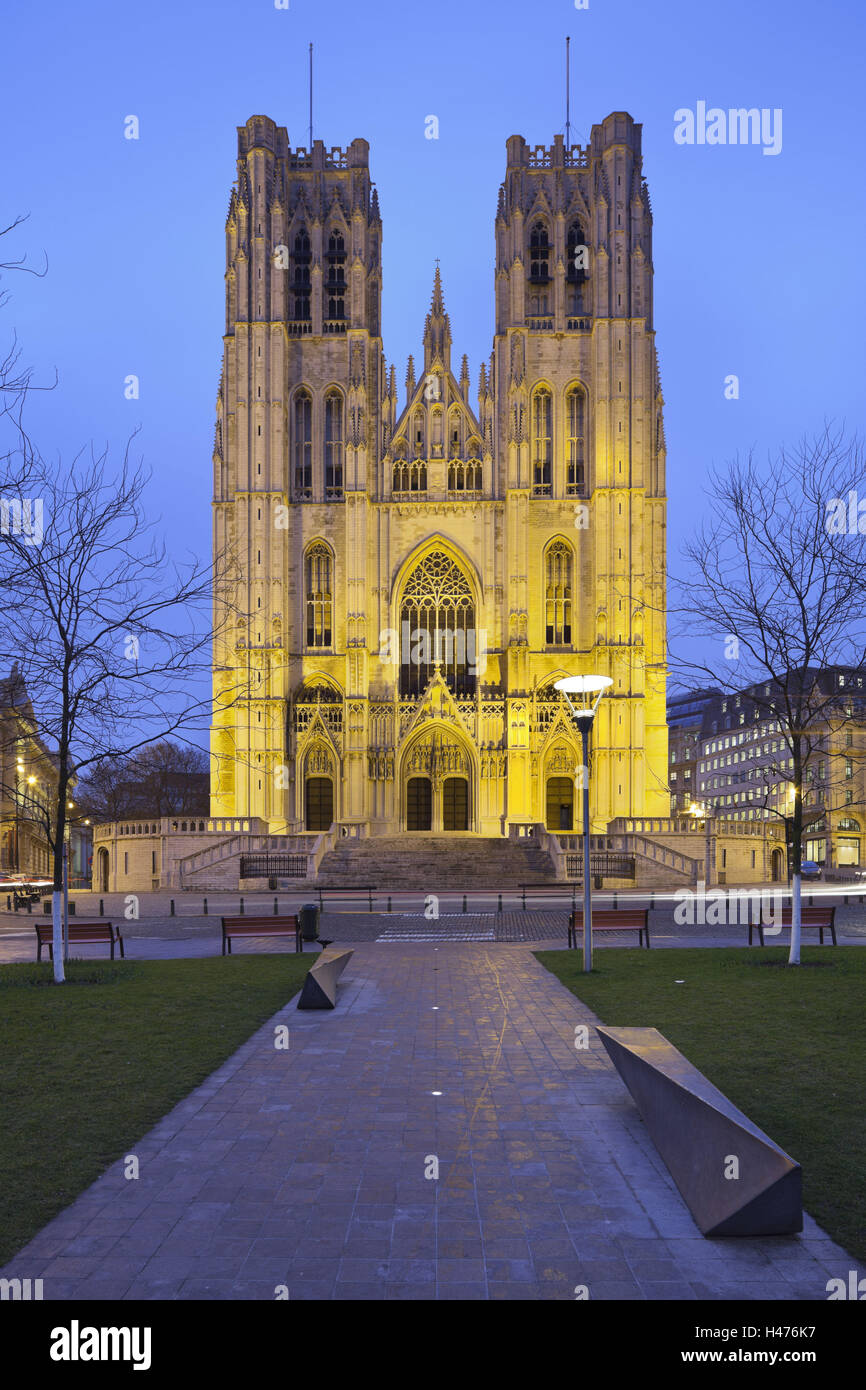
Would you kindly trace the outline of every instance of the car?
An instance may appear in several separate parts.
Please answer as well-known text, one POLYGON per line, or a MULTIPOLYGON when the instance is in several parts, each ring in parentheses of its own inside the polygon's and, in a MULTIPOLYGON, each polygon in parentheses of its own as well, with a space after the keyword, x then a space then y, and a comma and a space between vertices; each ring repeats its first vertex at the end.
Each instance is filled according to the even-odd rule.
POLYGON ((814 861, 804 859, 801 863, 801 876, 805 879, 820 879, 822 872, 822 866, 814 861))

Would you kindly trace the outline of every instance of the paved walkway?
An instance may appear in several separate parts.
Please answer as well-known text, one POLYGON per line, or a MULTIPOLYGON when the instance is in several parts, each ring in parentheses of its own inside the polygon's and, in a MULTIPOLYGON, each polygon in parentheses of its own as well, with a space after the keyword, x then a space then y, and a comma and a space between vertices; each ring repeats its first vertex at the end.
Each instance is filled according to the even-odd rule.
POLYGON ((43 1279, 45 1299, 272 1299, 281 1284, 292 1299, 574 1299, 577 1286, 586 1286, 590 1299, 826 1299, 826 1283, 857 1265, 808 1218, 801 1238, 702 1239, 594 1032, 588 1051, 574 1049, 575 1025, 595 1017, 545 970, 524 945, 395 943, 357 946, 333 1013, 300 1013, 290 1003, 136 1145, 141 1177, 126 1181, 119 1161, 29 1243, 0 1275, 43 1279), (274 1028, 283 1021, 289 1028, 290 1048, 276 1051, 274 1028))

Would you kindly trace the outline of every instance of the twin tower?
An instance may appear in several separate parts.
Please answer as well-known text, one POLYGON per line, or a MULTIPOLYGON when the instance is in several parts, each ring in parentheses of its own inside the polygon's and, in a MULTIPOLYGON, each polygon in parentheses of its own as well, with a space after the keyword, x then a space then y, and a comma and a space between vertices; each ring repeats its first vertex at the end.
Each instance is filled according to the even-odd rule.
POLYGON ((273 835, 338 827, 343 835, 470 832, 499 837, 541 822, 554 832, 577 826, 579 738, 553 683, 562 676, 592 672, 614 680, 595 720, 591 812, 599 833, 616 817, 668 816, 665 700, 665 444, 653 323, 651 209, 641 161, 641 126, 619 111, 592 128, 589 146, 531 146, 512 135, 495 218, 495 337, 472 398, 467 358, 457 367, 438 267, 418 363, 410 358, 401 392, 381 339, 382 221, 363 138, 341 148, 291 149, 286 130, 257 115, 238 130, 238 164, 226 227, 226 325, 214 454, 214 544, 226 572, 215 603, 212 816, 259 818, 273 835))

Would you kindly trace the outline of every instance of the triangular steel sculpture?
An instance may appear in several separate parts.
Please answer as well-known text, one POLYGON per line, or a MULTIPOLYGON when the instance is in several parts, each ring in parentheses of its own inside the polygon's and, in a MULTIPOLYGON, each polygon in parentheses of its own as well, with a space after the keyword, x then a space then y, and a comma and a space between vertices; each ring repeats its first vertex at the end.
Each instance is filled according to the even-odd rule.
POLYGON ((709 1080, 654 1028, 610 1028, 598 1026, 597 1031, 609 1055, 632 1096, 655 1145, 704 1236, 747 1236, 793 1234, 803 1230, 801 1167, 728 1100, 709 1080), (735 1170, 731 1160, 737 1159, 738 1177, 724 1175, 735 1170))
POLYGON ((321 952, 306 978, 297 1008, 302 1010, 323 1009, 334 1009, 336 1002, 336 991, 337 981, 354 953, 352 948, 321 952))

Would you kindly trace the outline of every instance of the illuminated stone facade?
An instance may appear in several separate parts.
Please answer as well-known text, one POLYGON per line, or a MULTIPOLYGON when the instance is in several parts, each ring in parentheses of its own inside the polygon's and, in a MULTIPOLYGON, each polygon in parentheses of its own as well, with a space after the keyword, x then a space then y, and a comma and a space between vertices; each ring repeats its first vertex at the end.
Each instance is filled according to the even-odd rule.
POLYGON ((382 223, 362 138, 345 149, 290 149, 286 130, 258 115, 239 130, 238 172, 227 219, 226 331, 215 446, 214 539, 238 558, 241 576, 229 607, 217 605, 211 815, 258 817, 275 834, 345 825, 355 834, 454 829, 501 837, 518 822, 570 830, 579 742, 552 683, 562 675, 594 671, 614 678, 596 719, 592 784, 594 830, 618 816, 668 815, 665 701, 665 452, 652 305, 651 209, 641 163, 641 127, 623 112, 593 127, 588 147, 536 146, 511 136, 495 222, 495 338, 472 404, 467 360, 452 370, 450 329, 438 267, 417 371, 410 358, 402 402, 380 338, 382 223))

